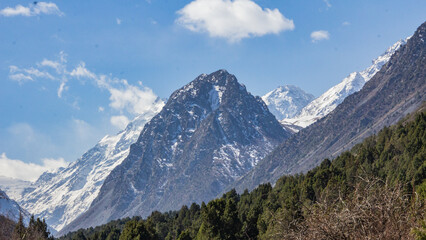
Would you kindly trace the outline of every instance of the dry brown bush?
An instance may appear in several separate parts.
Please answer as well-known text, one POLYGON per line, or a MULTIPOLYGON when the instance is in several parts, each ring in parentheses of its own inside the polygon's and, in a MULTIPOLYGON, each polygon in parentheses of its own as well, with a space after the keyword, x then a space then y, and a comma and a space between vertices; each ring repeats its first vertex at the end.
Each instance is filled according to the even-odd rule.
POLYGON ((401 185, 391 186, 377 179, 363 179, 354 188, 354 193, 344 199, 341 195, 338 199, 332 200, 324 196, 329 196, 326 191, 318 202, 310 206, 306 207, 305 219, 293 222, 283 221, 281 227, 281 231, 273 233, 269 238, 278 239, 316 239, 339 240, 346 239, 350 240, 367 239, 384 239, 388 240, 405 239, 414 239, 413 229, 419 228, 422 220, 425 219, 425 201, 418 198, 416 194, 405 194, 401 185))

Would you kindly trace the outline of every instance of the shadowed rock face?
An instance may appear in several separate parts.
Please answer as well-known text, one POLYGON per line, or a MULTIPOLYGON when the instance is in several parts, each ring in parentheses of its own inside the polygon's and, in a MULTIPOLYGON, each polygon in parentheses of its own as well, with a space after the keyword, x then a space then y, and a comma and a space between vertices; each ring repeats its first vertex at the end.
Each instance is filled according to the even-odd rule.
POLYGON ((300 131, 278 147, 270 154, 258 163, 256 167, 231 187, 236 187, 240 192, 246 188, 251 189, 264 182, 274 182, 282 175, 307 171, 317 165, 325 158, 334 158, 343 151, 347 150, 367 137, 377 132, 385 126, 394 124, 407 114, 417 109, 426 99, 426 56, 425 51, 426 23, 423 23, 405 45, 401 47, 371 80, 367 82, 361 90, 349 96, 332 112, 312 125, 300 131))
POLYGON ((284 130, 259 97, 252 96, 243 85, 239 84, 236 77, 223 70, 207 75, 201 75, 187 85, 173 93, 160 113, 146 124, 136 143, 131 146, 129 155, 122 163, 112 171, 105 181, 98 196, 93 202, 89 210, 61 232, 98 225, 113 219, 136 215, 146 216, 154 210, 166 211, 179 208, 184 204, 195 202, 207 201, 213 198, 232 182, 250 170, 275 147, 289 137, 290 133, 284 130))

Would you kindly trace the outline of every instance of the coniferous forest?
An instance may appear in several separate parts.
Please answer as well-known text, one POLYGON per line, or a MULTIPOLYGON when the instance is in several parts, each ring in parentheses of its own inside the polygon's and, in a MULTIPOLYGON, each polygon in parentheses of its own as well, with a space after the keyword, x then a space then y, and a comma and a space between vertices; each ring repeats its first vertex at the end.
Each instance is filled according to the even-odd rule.
POLYGON ((178 239, 182 240, 197 239, 257 239, 426 239, 426 111, 423 110, 404 119, 394 126, 385 128, 376 135, 369 137, 350 151, 344 153, 332 161, 325 159, 319 166, 304 174, 281 177, 274 186, 270 184, 262 184, 252 191, 239 194, 233 189, 219 198, 200 205, 183 206, 180 210, 163 213, 154 212, 146 219, 136 217, 112 221, 104 225, 67 234, 59 239, 82 239, 86 240, 115 239, 178 239))

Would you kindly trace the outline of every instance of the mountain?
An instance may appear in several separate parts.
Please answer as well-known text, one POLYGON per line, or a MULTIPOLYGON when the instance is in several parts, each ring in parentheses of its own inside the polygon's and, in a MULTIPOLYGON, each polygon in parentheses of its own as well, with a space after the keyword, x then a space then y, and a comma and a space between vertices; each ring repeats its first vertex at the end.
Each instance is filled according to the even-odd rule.
POLYGON ((0 177, 0 189, 1 189, 8 194, 7 195, 13 199, 19 199, 28 192, 29 192, 35 189, 32 182, 18 179, 1 176, 0 177))
POLYGON ((397 236, 402 239, 414 239, 413 234, 417 232, 418 240, 426 228, 421 226, 421 222, 426 216, 426 164, 425 160, 426 150, 426 102, 421 108, 395 125, 382 130, 375 136, 371 136, 350 150, 342 154, 333 161, 325 160, 317 167, 304 174, 298 174, 294 176, 282 176, 273 187, 269 184, 262 184, 252 191, 239 195, 233 190, 216 199, 212 200, 201 207, 197 205, 184 206, 177 211, 151 214, 147 219, 136 218, 116 220, 95 228, 81 229, 66 235, 60 240, 109 239, 136 239, 136 234, 142 239, 323 239, 393 239, 397 236))
POLYGON ((266 94, 262 98, 271 113, 275 115, 278 120, 281 120, 285 118, 292 118, 304 107, 316 98, 311 94, 307 93, 298 87, 291 85, 284 85, 286 86, 281 86, 266 94))
MULTIPOLYGON (((26 193, 19 199, 19 203, 26 209, 30 210, 33 215, 37 218, 44 218, 47 224, 56 230, 60 230, 89 208, 90 205, 97 195, 105 179, 114 168, 120 164, 128 156, 130 145, 136 141, 146 122, 149 121, 156 112, 150 112, 136 117, 124 130, 113 136, 106 136, 96 144, 93 148, 88 151, 79 159, 68 166, 53 173, 46 172, 40 176, 38 180, 34 183, 35 189, 26 193)), ((160 99, 158 105, 157 113, 163 105, 160 99)))
POLYGON ((364 85, 367 82, 389 61, 391 57, 401 46, 405 45, 409 38, 399 41, 389 48, 380 56, 373 61, 371 66, 360 72, 354 72, 350 74, 339 83, 328 90, 322 95, 303 107, 297 114, 284 118, 280 118, 283 125, 295 125, 303 128, 308 126, 332 111, 348 96, 360 90, 364 85))
POLYGON ((103 185, 98 196, 87 211, 65 228, 60 234, 80 228, 103 224, 110 220, 131 216, 146 216, 154 210, 165 211, 177 209, 183 205, 212 199, 231 183, 249 171, 276 146, 291 135, 282 128, 260 97, 253 97, 246 89, 244 85, 238 83, 236 77, 222 69, 209 75, 203 74, 185 86, 173 93, 164 107, 144 128, 137 142, 131 146, 129 156, 109 174, 103 185))
POLYGON ((20 214, 22 214, 24 218, 24 222, 28 223, 30 217, 29 213, 19 206, 19 204, 15 201, 9 198, 7 194, 3 191, 0 188, 0 215, 7 217, 7 218, 17 222, 19 219, 20 214))
POLYGON ((387 63, 364 86, 360 91, 349 96, 329 114, 310 126, 303 129, 279 146, 270 154, 259 162, 257 166, 241 179, 231 186, 241 191, 247 188, 252 189, 261 183, 274 182, 282 175, 304 172, 319 164, 322 159, 329 158, 334 158, 341 152, 350 148, 384 127, 395 123, 407 114, 418 108, 426 99, 426 58, 424 37, 426 33, 426 23, 423 23, 405 45, 395 52, 387 63))

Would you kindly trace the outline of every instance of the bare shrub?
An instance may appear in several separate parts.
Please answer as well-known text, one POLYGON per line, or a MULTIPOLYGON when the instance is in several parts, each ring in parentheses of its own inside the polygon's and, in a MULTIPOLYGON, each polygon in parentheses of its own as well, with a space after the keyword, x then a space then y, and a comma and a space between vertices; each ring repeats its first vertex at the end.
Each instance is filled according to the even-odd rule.
POLYGON ((325 191, 320 200, 311 206, 306 207, 305 219, 300 221, 292 227, 288 224, 282 226, 280 234, 275 234, 275 239, 279 235, 279 239, 325 239, 329 240, 354 239, 384 239, 388 240, 405 239, 414 239, 413 229, 419 229, 421 220, 425 219, 425 201, 418 198, 416 194, 412 195, 404 193, 402 185, 390 186, 381 180, 375 179, 362 179, 354 188, 353 193, 345 198, 339 194, 339 198, 332 200, 326 197, 328 195, 325 191))

